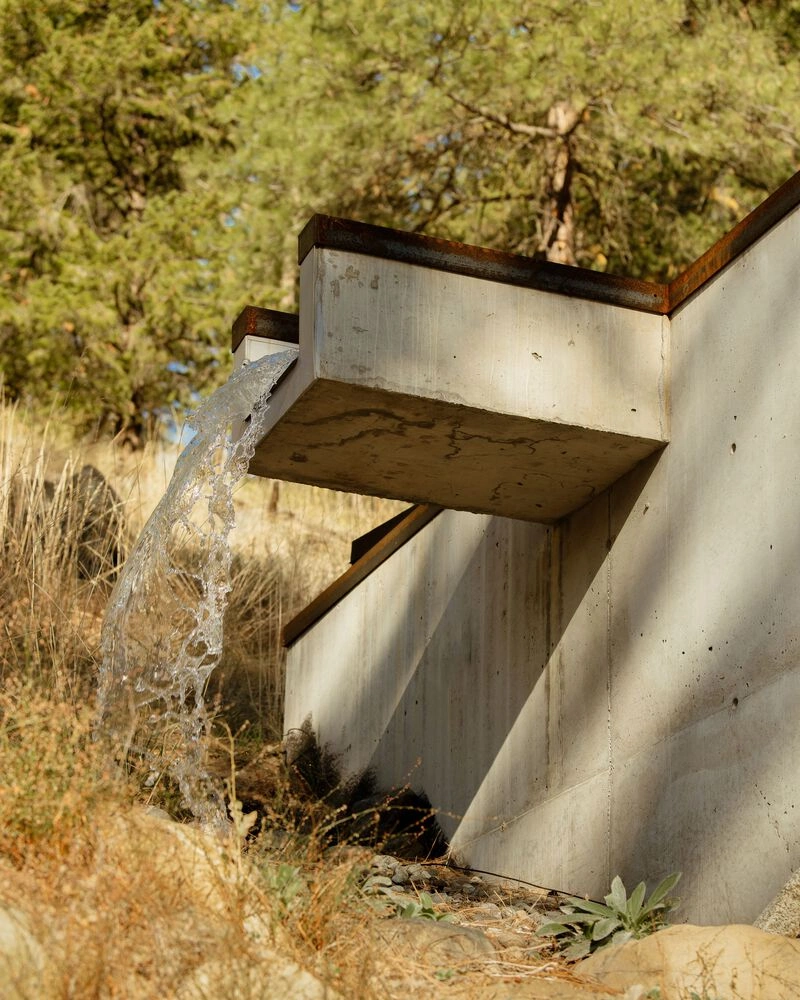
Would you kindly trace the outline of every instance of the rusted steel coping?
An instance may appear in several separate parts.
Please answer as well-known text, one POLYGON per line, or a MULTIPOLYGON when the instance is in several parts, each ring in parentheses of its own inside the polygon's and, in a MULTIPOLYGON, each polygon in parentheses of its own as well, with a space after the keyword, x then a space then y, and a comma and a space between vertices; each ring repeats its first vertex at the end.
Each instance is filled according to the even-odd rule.
POLYGON ((377 544, 373 546, 341 576, 320 594, 297 615, 284 626, 282 634, 283 646, 289 646, 336 604, 442 511, 442 507, 432 504, 421 504, 410 508, 401 519, 377 544))
POLYGON ((298 238, 299 263, 315 247, 342 250, 497 282, 618 305, 650 313, 663 314, 668 310, 668 289, 666 285, 626 278, 581 268, 542 261, 520 255, 450 241, 422 234, 411 233, 318 214, 311 218, 298 238))
POLYGON ((509 284, 607 303, 655 314, 667 315, 761 237, 800 203, 800 175, 799 171, 669 284, 650 282, 529 258, 524 256, 318 214, 310 219, 298 238, 299 259, 301 263, 313 247, 343 250, 509 284))
POLYGON ((285 313, 274 310, 261 308, 254 306, 246 306, 235 319, 232 326, 232 352, 236 350, 247 335, 256 336, 285 342, 297 345, 299 341, 299 317, 295 314, 285 313))
POLYGON ((415 508, 415 505, 405 509, 398 514, 374 528, 351 541, 350 564, 354 564, 376 545, 396 526, 403 522, 415 508))
MULTIPOLYGON (((465 275, 623 306, 654 314, 670 313, 800 204, 800 175, 799 171, 668 285, 637 280, 555 263, 535 260, 524 256, 319 214, 312 217, 298 237, 300 263, 314 247, 346 250, 384 259, 396 260, 465 275)), ((233 322, 231 347, 235 351, 245 336, 254 335, 298 344, 298 316, 248 305, 233 322)))
POLYGON ((670 283, 668 291, 670 311, 674 309, 747 249, 800 204, 800 171, 787 181, 692 264, 677 278, 670 283))

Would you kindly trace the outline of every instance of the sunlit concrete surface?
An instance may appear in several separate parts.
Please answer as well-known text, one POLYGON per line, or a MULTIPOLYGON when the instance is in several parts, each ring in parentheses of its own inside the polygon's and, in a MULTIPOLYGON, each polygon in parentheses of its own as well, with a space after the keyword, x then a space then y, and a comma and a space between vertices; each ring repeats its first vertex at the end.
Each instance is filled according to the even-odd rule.
POLYGON ((340 250, 314 248, 301 264, 300 361, 274 394, 272 423, 250 466, 258 474, 351 491, 549 522, 578 508, 668 441, 668 321, 661 316, 340 250))
MULTIPOLYGON (((299 638, 289 649, 286 729, 310 720, 321 742, 340 754, 346 770, 374 769, 381 785, 409 783, 428 794, 457 853, 474 866, 597 898, 617 873, 629 884, 681 870, 682 919, 700 923, 751 922, 800 864, 800 462, 800 283, 798 279, 800 213, 793 211, 669 317, 671 419, 670 442, 581 509, 551 527, 483 514, 444 511, 299 638)), ((506 374, 523 398, 526 377, 537 381, 540 362, 534 358, 506 374)), ((651 402, 644 439, 657 440, 658 408, 651 402)), ((391 376, 366 355, 357 361, 383 380, 391 376)), ((577 318, 569 306, 563 314, 560 337, 577 318)), ((608 373, 612 356, 600 351, 601 381, 608 373)), ((427 369, 434 374, 442 360, 437 352, 427 369)), ((486 372, 488 392, 500 379, 486 372)), ((444 374, 435 392, 448 391, 444 374)))

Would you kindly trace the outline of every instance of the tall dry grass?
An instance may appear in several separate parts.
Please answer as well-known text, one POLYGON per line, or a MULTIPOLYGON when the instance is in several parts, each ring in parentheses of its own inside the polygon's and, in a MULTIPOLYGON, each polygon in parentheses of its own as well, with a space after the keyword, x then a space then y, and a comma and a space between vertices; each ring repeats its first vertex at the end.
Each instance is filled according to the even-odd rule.
MULTIPOLYGON (((111 588, 125 553, 165 491, 180 448, 160 441, 134 455, 108 444, 80 447, 63 438, 59 421, 43 428, 32 425, 16 406, 0 405, 0 679, 25 676, 56 696, 78 702, 92 697, 98 668, 100 629, 111 588), (86 482, 86 466, 100 471, 86 482)), ((253 732, 271 740, 281 736, 284 656, 280 641, 281 625, 347 567, 350 540, 395 513, 401 504, 270 481, 247 479, 235 495, 236 523, 230 538, 233 551, 232 579, 225 622, 225 642, 220 662, 212 677, 208 694, 236 729, 246 721, 253 732)), ((188 549, 181 554, 187 571, 194 569, 197 554, 188 549)))
MULTIPOLYGON (((281 736, 284 662, 279 633, 283 622, 347 566, 350 540, 396 513, 403 505, 273 482, 246 481, 235 498, 237 525, 232 534, 233 574, 222 657, 207 692, 217 714, 217 727, 208 737, 220 775, 226 775, 230 828, 218 835, 172 821, 181 804, 168 789, 131 765, 121 767, 96 736, 94 702, 103 615, 120 565, 168 482, 178 449, 162 443, 134 456, 109 446, 78 447, 61 433, 59 420, 46 429, 31 425, 17 408, 0 406, 0 932, 15 923, 22 947, 7 960, 6 944, 0 943, 0 995, 17 1000, 254 998, 295 995, 292 976, 283 981, 276 970, 287 956, 343 997, 394 998, 422 991, 439 996, 435 956, 401 954, 377 928, 386 915, 359 888, 359 872, 374 849, 356 846, 381 836, 374 804, 360 817, 347 812, 356 790, 339 787, 325 756, 293 769, 270 742, 281 736)), ((196 554, 183 553, 189 571, 196 554)))
MULTIPOLYGON (((340 865, 323 860, 336 810, 276 787, 270 820, 292 827, 290 851, 284 838, 277 849, 265 830, 242 850, 244 827, 234 822, 227 842, 210 848, 199 832, 149 816, 141 809, 175 804, 167 796, 109 758, 104 743, 92 737, 102 618, 120 565, 167 483, 179 449, 163 443, 134 456, 107 446, 79 447, 61 432, 59 420, 42 429, 15 406, 0 405, 0 892, 0 910, 18 915, 46 952, 14 987, 19 997, 167 997, 181 995, 180 984, 209 960, 231 965, 231 980, 223 995, 240 995, 235 967, 264 965, 264 934, 304 966, 355 990, 359 973, 351 963, 334 963, 334 956, 359 953, 358 932, 367 916, 352 883, 353 860, 340 865), (195 861, 184 871, 168 849, 175 829, 187 837, 194 856, 212 850, 214 892, 199 885, 195 861), (290 900, 286 873, 298 890, 290 900)), ((218 734, 247 727, 245 742, 217 740, 217 757, 234 765, 281 735, 284 655, 280 642, 281 624, 347 566, 350 539, 395 513, 400 505, 269 482, 247 481, 236 495, 237 526, 232 534, 233 569, 222 658, 207 691, 220 721, 218 734)))

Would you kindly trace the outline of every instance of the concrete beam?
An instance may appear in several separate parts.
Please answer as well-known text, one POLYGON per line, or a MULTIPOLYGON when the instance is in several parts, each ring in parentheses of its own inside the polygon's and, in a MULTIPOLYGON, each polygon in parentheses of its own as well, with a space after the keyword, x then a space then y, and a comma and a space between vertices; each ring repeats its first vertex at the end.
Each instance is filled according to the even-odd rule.
POLYGON ((344 490, 550 523, 577 509, 668 441, 669 321, 662 316, 405 262, 332 248, 313 247, 301 265, 300 360, 272 397, 273 421, 250 466, 256 474, 344 490))

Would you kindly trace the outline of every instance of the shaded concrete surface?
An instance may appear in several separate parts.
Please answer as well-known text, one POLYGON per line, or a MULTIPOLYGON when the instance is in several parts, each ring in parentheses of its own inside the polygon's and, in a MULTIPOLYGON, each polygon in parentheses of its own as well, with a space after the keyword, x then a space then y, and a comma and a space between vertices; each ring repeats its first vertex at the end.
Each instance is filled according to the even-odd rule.
POLYGON ((800 239, 800 213, 794 211, 671 316, 671 443, 576 512, 551 527, 453 511, 443 513, 315 625, 289 650, 286 725, 297 726, 309 715, 321 741, 340 754, 346 769, 374 768, 382 784, 410 783, 428 794, 455 849, 473 865, 579 894, 602 895, 617 872, 630 885, 681 870, 682 918, 702 923, 750 923, 777 893, 800 863, 800 797, 795 776, 800 750, 800 611, 798 487, 800 480, 800 332, 796 254, 800 239))

